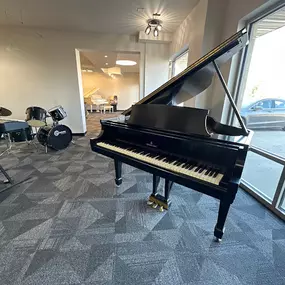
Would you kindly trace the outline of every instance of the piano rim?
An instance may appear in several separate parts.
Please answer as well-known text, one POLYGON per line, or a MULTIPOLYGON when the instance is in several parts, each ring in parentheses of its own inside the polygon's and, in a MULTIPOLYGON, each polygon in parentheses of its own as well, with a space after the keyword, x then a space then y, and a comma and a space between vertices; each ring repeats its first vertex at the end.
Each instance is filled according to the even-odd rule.
POLYGON ((155 173, 148 171, 148 168, 152 168, 156 170, 158 176, 169 180, 181 185, 185 186, 191 189, 213 197, 221 200, 224 196, 229 194, 228 189, 231 187, 224 187, 219 185, 215 185, 205 181, 199 180, 193 177, 190 177, 186 175, 178 173, 173 173, 168 170, 140 160, 123 155, 114 151, 105 149, 98 146, 97 145, 98 140, 94 146, 94 141, 91 145, 92 151, 99 153, 103 155, 122 162, 123 163, 130 165, 134 167, 142 170, 151 174, 155 173), (209 189, 217 191, 209 192, 209 189), (201 186, 204 191, 199 191, 201 190, 201 186), (180 181, 185 182, 184 184, 180 181), (199 190, 195 189, 199 188, 199 190))

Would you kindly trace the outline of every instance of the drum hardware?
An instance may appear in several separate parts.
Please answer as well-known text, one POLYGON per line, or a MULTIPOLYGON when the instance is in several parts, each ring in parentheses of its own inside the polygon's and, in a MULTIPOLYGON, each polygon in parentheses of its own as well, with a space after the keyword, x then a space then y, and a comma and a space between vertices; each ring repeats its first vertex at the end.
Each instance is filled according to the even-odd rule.
POLYGON ((8 154, 10 154, 15 144, 16 143, 25 142, 29 145, 33 145, 37 150, 37 146, 34 140, 35 136, 32 131, 32 127, 27 128, 14 131, 7 133, 4 134, 4 138, 6 141, 7 146, 6 150, 1 153, 0 156, 2 156, 7 153, 8 154))
POLYGON ((6 179, 2 181, 4 184, 9 183, 13 184, 11 183, 13 183, 12 179, 0 164, 0 170, 5 177, 6 179))
POLYGON ((11 150, 13 145, 12 144, 11 137, 10 139, 10 135, 8 132, 7 134, 3 134, 4 138, 6 142, 7 147, 5 151, 4 149, 4 151, 0 153, 0 157, 7 153, 8 154, 9 154, 11 150))

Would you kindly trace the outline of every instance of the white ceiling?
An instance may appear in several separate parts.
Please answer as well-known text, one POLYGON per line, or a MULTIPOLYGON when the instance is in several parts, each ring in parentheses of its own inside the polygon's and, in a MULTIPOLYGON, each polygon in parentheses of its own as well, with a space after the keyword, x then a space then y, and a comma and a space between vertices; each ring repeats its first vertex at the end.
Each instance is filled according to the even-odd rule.
POLYGON ((117 53, 119 52, 113 52, 91 51, 87 51, 85 52, 80 52, 81 58, 81 65, 82 69, 91 69, 94 71, 98 72, 102 72, 101 68, 109 68, 117 66, 116 64, 116 60, 119 59, 131 60, 136 62, 137 64, 134 66, 119 66, 121 69, 122 73, 130 72, 134 72, 138 73, 139 71, 140 54, 138 53, 124 52, 117 53), (108 65, 105 64, 108 63, 108 65))
POLYGON ((141 30, 145 29, 147 19, 151 18, 153 13, 162 13, 160 18, 163 22, 163 28, 165 32, 173 32, 177 28, 199 1, 200 0, 0 0, 0 25, 10 25, 17 26, 22 25, 26 27, 51 28, 63 30, 85 31, 96 32, 122 34, 134 34, 141 30), (144 8, 144 11, 137 11, 137 8, 144 8))

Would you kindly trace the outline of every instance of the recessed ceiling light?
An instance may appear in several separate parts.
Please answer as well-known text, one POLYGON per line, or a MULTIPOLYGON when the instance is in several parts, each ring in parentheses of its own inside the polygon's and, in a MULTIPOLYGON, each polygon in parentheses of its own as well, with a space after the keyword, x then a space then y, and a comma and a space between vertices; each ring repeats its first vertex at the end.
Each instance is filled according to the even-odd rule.
POLYGON ((117 65, 128 66, 133 66, 137 64, 135 61, 129 60, 117 60, 116 63, 117 65))
POLYGON ((105 65, 108 65, 108 63, 105 63, 105 65))
POLYGON ((109 56, 105 55, 105 59, 106 58, 109 56))

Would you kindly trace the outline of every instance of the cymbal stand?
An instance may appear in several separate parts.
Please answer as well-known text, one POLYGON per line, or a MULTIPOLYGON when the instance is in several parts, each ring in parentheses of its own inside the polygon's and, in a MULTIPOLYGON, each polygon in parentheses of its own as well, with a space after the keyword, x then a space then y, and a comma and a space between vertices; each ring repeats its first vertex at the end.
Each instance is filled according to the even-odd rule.
POLYGON ((9 154, 12 148, 12 143, 11 138, 9 133, 5 134, 4 135, 6 141, 7 147, 5 151, 4 149, 4 151, 0 153, 0 157, 1 156, 7 153, 9 154))
POLYGON ((6 184, 7 183, 11 183, 12 185, 12 179, 0 164, 0 170, 3 174, 5 176, 6 180, 2 181, 6 184))
MULTIPOLYGON (((0 157, 5 154, 10 152, 12 148, 12 144, 11 139, 9 134, 4 134, 5 139, 7 144, 7 149, 4 151, 0 153, 0 157)), ((12 179, 0 164, 0 173, 1 171, 3 175, 4 175, 6 179, 4 181, 0 181, 6 184, 7 183, 12 183, 12 179)))

